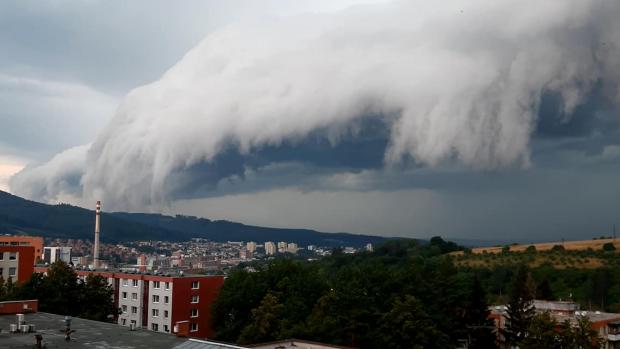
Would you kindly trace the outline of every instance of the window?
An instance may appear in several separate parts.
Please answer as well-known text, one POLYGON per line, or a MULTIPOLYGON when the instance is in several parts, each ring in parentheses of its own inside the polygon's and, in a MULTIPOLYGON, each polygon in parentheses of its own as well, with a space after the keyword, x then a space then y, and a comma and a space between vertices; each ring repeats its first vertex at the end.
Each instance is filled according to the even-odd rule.
POLYGON ((160 288, 160 281, 154 281, 153 284, 153 288, 158 289, 160 288))
POLYGON ((159 309, 152 309, 152 316, 154 317, 158 317, 159 315, 159 309))
POLYGON ((195 295, 193 295, 191 299, 191 303, 198 303, 199 301, 199 296, 195 295))
POLYGON ((131 308, 131 313, 133 314, 137 314, 137 307, 133 306, 131 308))
POLYGON ((138 299, 137 294, 138 293, 132 293, 132 298, 133 300, 137 300, 138 299))
POLYGON ((10 252, 9 255, 9 260, 16 260, 17 254, 16 252, 10 252))
POLYGON ((3 268, 0 268, 0 277, 3 277, 3 268))
POLYGON ((193 317, 197 317, 198 315, 198 309, 191 309, 191 313, 190 316, 193 317))
POLYGON ((164 332, 169 332, 169 328, 168 325, 164 325, 164 332))
POLYGON ((123 313, 127 313, 127 305, 122 305, 122 311, 123 313))
POLYGON ((195 332, 198 331, 198 324, 196 323, 191 323, 191 327, 190 330, 191 332, 195 332))
POLYGON ((128 286, 128 279, 123 279, 122 281, 122 285, 124 286, 128 286))
POLYGON ((4 252, 0 252, 0 260, 4 260, 4 252))
POLYGON ((193 281, 192 284, 192 289, 199 289, 199 281, 193 281))
POLYGON ((138 287, 138 280, 134 280, 136 279, 132 280, 132 286, 134 287, 138 287))
POLYGON ((160 298, 159 295, 153 295, 152 298, 153 303, 159 303, 160 298))
POLYGON ((151 324, 151 329, 154 331, 158 331, 158 324, 154 323, 151 324))
POLYGON ((122 297, 123 299, 127 299, 127 292, 122 292, 122 297))
POLYGON ((169 303, 169 297, 168 296, 164 296, 164 303, 167 304, 169 303))
POLYGON ((169 282, 165 282, 165 288, 167 291, 170 287, 169 288, 170 284, 169 282))
POLYGON ((14 267, 10 267, 9 270, 9 274, 10 278, 12 276, 16 276, 16 268, 14 267))
POLYGON ((163 316, 164 318, 168 318, 169 314, 168 310, 164 310, 163 316))

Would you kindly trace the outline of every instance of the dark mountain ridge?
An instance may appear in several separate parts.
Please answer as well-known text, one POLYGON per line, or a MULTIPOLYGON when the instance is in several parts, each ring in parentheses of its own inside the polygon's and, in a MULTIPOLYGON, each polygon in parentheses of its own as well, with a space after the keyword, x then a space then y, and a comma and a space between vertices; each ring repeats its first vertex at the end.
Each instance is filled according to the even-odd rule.
MULTIPOLYGON (((294 242, 302 246, 312 244, 320 246, 338 247, 345 246, 361 247, 368 243, 379 244, 386 240, 384 237, 343 233, 325 233, 307 229, 272 228, 247 225, 228 221, 215 221, 204 218, 183 215, 169 216, 158 214, 116 212, 109 213, 103 212, 101 237, 103 242, 113 242, 143 240, 184 241, 194 238, 205 238, 216 242, 235 241, 281 241, 294 242)), ((94 211, 66 204, 50 205, 24 199, 0 190, 0 234, 23 234, 36 235, 53 238, 92 239, 94 227, 94 211)))

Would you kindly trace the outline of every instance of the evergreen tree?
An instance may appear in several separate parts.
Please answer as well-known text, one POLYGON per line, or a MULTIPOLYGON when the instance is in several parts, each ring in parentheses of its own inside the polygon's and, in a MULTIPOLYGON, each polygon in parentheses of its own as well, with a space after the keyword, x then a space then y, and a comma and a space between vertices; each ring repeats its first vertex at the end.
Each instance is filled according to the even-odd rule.
POLYGON ((523 265, 518 270, 513 280, 512 288, 509 301, 507 305, 506 314, 505 338, 508 343, 512 345, 520 345, 523 340, 527 335, 527 332, 535 312, 533 305, 534 290, 532 288, 532 279, 528 269, 523 265))
POLYGON ((465 310, 465 320, 470 344, 469 348, 475 349, 478 348, 492 348, 496 347, 496 339, 494 321, 488 318, 489 314, 488 305, 486 299, 486 294, 477 275, 473 279, 468 305, 465 310))

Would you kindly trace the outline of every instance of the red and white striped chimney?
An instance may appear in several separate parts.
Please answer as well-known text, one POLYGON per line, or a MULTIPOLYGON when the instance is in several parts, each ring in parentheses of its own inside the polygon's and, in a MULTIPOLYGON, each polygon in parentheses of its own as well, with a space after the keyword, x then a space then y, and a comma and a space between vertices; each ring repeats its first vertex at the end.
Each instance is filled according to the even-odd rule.
POLYGON ((97 201, 96 206, 95 230, 94 251, 93 250, 94 261, 94 269, 99 268, 99 251, 100 229, 100 221, 101 209, 101 205, 100 201, 97 201))

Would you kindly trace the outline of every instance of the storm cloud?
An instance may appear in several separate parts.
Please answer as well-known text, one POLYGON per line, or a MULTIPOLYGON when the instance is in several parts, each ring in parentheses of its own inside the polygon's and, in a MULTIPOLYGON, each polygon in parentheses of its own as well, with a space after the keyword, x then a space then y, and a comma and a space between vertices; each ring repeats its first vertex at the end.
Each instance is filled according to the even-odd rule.
MULTIPOLYGON (((246 19, 213 31, 158 80, 129 92, 107 125, 89 145, 60 154, 43 165, 31 165, 12 178, 10 190, 19 195, 53 201, 69 195, 84 200, 102 198, 110 209, 137 209, 178 199, 213 197, 285 187, 306 190, 385 190, 389 187, 440 188, 455 181, 449 174, 478 173, 539 167, 536 159, 549 156, 544 148, 572 142, 577 153, 616 154, 612 144, 617 143, 617 103, 620 99, 620 24, 616 19, 620 4, 614 0, 486 1, 458 1, 439 2, 411 1, 359 5, 335 12, 246 19), (600 141, 594 149, 584 150, 579 138, 593 136, 600 141), (533 145, 540 144, 540 155, 532 152, 533 145)), ((558 162, 554 153, 549 162, 558 162)))

